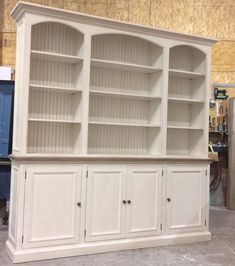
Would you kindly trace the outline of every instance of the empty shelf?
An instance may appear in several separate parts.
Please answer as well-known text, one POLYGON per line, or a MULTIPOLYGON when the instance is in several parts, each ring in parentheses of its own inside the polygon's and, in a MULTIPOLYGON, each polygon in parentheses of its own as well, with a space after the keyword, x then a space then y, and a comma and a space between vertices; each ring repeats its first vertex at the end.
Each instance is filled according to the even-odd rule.
POLYGON ((169 129, 179 129, 194 130, 203 130, 203 128, 199 127, 185 126, 170 126, 170 125, 166 127, 169 129))
POLYGON ((39 59, 43 60, 59 62, 73 64, 81 62, 83 59, 79 57, 75 56, 68 55, 55 53, 45 52, 43 51, 31 50, 31 54, 33 59, 39 59))
POLYGON ((157 99, 161 99, 161 97, 159 96, 157 96, 141 95, 128 93, 116 92, 102 91, 96 90, 92 90, 91 88, 90 92, 91 94, 96 95, 112 96, 117 97, 129 98, 138 99, 148 100, 157 99))
POLYGON ((206 76, 202 73, 192 72, 181 70, 173 69, 169 69, 169 74, 172 76, 184 78, 189 78, 191 79, 196 78, 202 77, 206 76))
POLYGON ((129 71, 134 72, 153 73, 159 71, 163 70, 162 69, 154 67, 149 66, 141 65, 126 63, 112 61, 106 60, 95 59, 91 59, 91 66, 95 67, 112 69, 129 71))
POLYGON ((73 93, 82 92, 82 90, 80 89, 65 87, 53 86, 48 85, 44 85, 30 84, 30 88, 42 90, 46 90, 51 91, 60 92, 73 93))
POLYGON ((153 128, 156 127, 160 127, 160 125, 156 124, 155 125, 147 124, 130 123, 126 123, 114 122, 106 122, 94 121, 90 121, 89 124, 98 125, 116 126, 122 126, 137 127, 146 127, 150 128, 149 127, 153 128))
POLYGON ((168 100, 170 102, 174 102, 185 103, 192 104, 196 103, 194 104, 199 103, 204 103, 203 101, 199 100, 191 99, 181 98, 173 97, 169 97, 168 100))
POLYGON ((28 120, 31 122, 47 122, 51 123, 49 122, 56 123, 72 123, 77 124, 81 123, 81 121, 67 120, 50 119, 36 118, 29 118, 28 120))

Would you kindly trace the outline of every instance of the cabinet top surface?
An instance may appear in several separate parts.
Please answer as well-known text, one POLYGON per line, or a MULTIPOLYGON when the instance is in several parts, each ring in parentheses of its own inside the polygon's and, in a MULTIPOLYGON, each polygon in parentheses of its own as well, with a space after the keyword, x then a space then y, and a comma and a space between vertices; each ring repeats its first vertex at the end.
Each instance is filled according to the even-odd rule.
POLYGON ((204 158, 188 156, 166 156, 162 157, 150 156, 141 157, 143 156, 113 156, 109 155, 99 156, 95 155, 85 156, 77 156, 73 155, 69 156, 57 155, 52 156, 38 155, 34 154, 33 156, 31 155, 12 155, 14 154, 10 155, 10 159, 13 161, 17 161, 22 162, 24 161, 29 163, 32 162, 55 162, 53 161, 59 162, 63 161, 72 162, 70 161, 77 162, 113 162, 147 162, 151 162, 155 163, 159 162, 163 163, 171 162, 175 162, 175 163, 179 162, 206 163, 210 163, 213 161, 209 158, 204 158))
POLYGON ((125 30, 146 35, 150 35, 163 38, 169 39, 173 39, 192 42, 198 43, 204 45, 212 46, 218 40, 213 38, 208 38, 187 34, 174 32, 172 31, 154 28, 122 21, 100 17, 72 11, 35 4, 19 1, 16 5, 14 9, 12 10, 11 15, 17 22, 21 21, 21 20, 25 13, 28 13, 52 17, 57 19, 73 21, 77 22, 84 23, 91 25, 121 30, 125 30))

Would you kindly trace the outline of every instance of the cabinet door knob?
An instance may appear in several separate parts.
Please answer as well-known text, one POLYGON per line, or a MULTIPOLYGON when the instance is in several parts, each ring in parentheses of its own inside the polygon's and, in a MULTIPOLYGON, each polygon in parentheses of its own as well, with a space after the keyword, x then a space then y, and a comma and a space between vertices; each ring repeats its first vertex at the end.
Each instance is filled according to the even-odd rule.
POLYGON ((127 200, 127 203, 130 204, 131 204, 131 200, 127 200))
POLYGON ((167 201, 170 202, 172 200, 169 198, 167 198, 167 201))
POLYGON ((125 206, 127 202, 126 201, 126 200, 124 200, 122 201, 125 206))
POLYGON ((77 204, 78 207, 81 207, 81 203, 79 201, 77 204))

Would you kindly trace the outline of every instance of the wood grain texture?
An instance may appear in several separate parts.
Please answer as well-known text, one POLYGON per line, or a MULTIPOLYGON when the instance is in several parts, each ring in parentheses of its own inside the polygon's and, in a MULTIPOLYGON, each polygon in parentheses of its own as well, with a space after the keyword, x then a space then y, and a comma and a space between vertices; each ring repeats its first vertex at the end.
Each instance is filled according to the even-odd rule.
POLYGON ((217 83, 234 84, 235 82, 235 70, 231 71, 212 71, 211 74, 211 83, 217 83))
POLYGON ((110 18, 127 21, 129 20, 129 0, 127 1, 123 0, 115 1, 110 1, 108 0, 106 4, 106 16, 110 18))
POLYGON ((222 6, 220 5, 227 6, 235 6, 235 1, 233 0, 194 0, 194 5, 198 5, 211 6, 222 6))
POLYGON ((173 1, 171 0, 158 0, 156 1, 151 1, 150 23, 151 26, 156 27, 167 29, 171 29, 172 27, 173 5, 173 1))
POLYGON ((151 0, 130 0, 129 11, 129 19, 131 22, 145 25, 149 25, 149 21, 150 17, 149 17, 151 5, 151 0))
POLYGON ((235 38, 235 21, 234 17, 235 11, 235 6, 195 6, 194 34, 198 34, 204 36, 211 36, 219 38, 235 38))
POLYGON ((193 33, 194 17, 194 11, 193 0, 175 0, 173 1, 172 12, 173 13, 172 20, 172 30, 188 33, 193 33))
POLYGON ((9 66, 10 66, 14 67, 15 63, 15 57, 16 41, 16 37, 15 33, 0 33, 0 65, 9 66))
POLYGON ((235 41, 221 41, 214 45, 214 46, 212 50, 212 70, 215 71, 231 71, 235 70, 235 41))

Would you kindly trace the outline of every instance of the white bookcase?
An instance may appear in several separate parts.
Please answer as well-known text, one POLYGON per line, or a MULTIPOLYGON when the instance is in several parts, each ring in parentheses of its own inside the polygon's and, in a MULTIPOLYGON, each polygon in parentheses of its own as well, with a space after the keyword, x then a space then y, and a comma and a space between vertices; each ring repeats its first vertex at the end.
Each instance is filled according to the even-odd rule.
POLYGON ((208 135, 208 102, 211 47, 215 40, 151 28, 23 2, 19 2, 11 14, 17 22, 17 45, 15 103, 12 164, 12 173, 9 230, 9 236, 6 244, 8 253, 14 262, 28 261, 169 244, 210 240, 210 234, 208 230, 209 160, 207 155, 208 135), (183 216, 178 212, 183 208, 184 212, 183 216))

